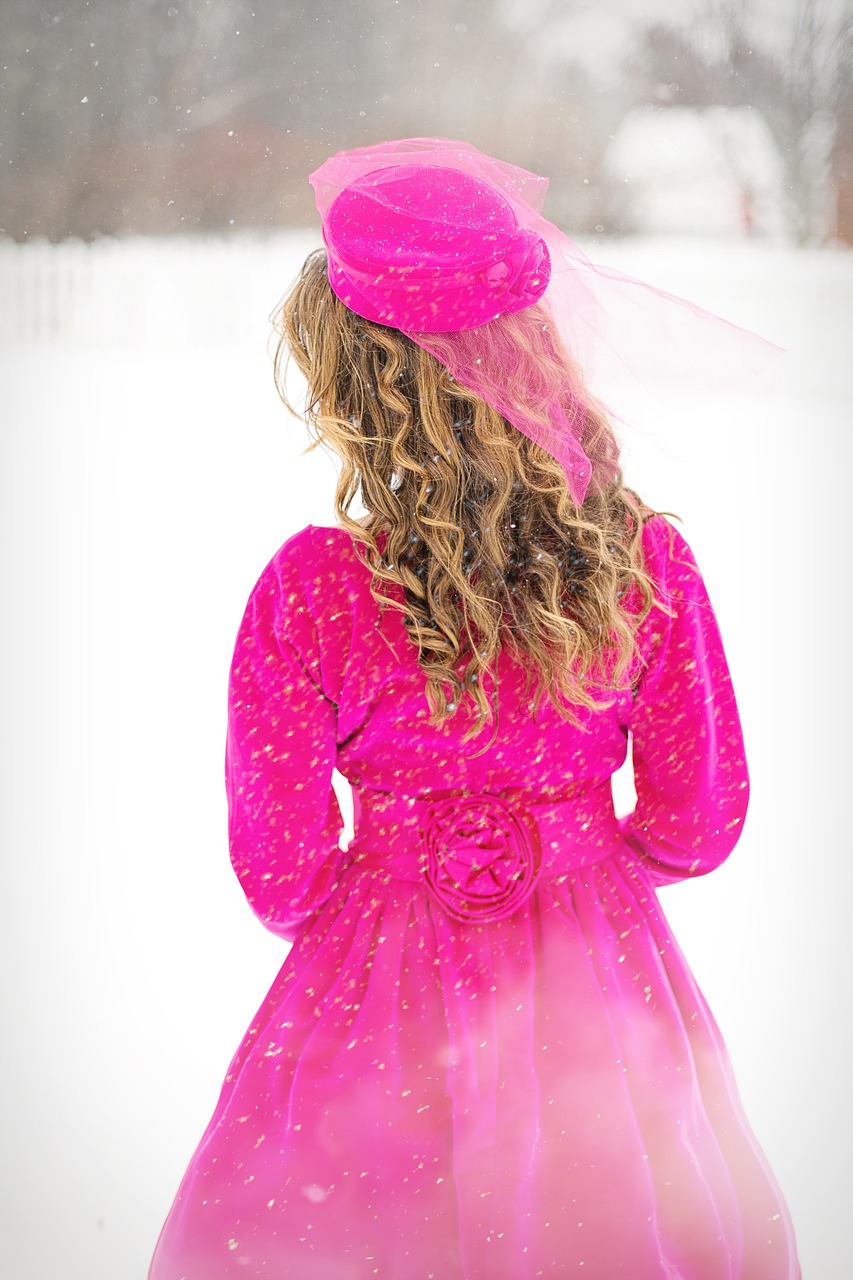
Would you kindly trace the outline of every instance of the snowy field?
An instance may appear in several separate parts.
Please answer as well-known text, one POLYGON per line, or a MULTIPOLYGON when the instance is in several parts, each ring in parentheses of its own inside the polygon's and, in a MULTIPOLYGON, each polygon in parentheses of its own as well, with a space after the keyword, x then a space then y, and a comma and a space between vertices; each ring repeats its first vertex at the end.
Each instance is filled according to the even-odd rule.
MULTIPOLYGON (((0 247, 5 679, 5 1038, 3 1096, 8 1101, 3 1275, 15 1280, 143 1280, 153 1245, 187 1162, 212 1112, 232 1054, 283 959, 283 946, 252 917, 228 863, 223 769, 227 670, 242 609, 257 575, 284 539, 307 523, 332 524, 333 465, 320 451, 303 458, 304 429, 281 408, 272 386, 266 318, 314 241, 309 234, 268 240, 0 247)), ((849 1217, 851 844, 846 820, 850 718, 847 494, 852 393, 853 254, 756 243, 644 240, 598 245, 590 253, 757 330, 790 350, 745 392, 711 408, 700 396, 626 436, 627 477, 655 506, 679 513, 717 606, 741 707, 753 780, 752 806, 743 839, 728 863, 706 879, 661 890, 661 901, 728 1043, 746 1110, 791 1206, 806 1280, 846 1280, 853 1272, 849 1217)))

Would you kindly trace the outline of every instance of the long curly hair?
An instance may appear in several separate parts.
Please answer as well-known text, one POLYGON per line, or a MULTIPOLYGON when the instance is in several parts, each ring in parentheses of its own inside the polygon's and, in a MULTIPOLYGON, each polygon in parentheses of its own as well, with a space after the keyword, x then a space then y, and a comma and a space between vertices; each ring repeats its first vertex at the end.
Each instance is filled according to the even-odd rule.
POLYGON ((494 721, 497 703, 496 658, 504 645, 522 659, 534 717, 545 693, 562 717, 579 724, 578 708, 598 709, 634 676, 637 658, 636 629, 655 601, 643 563, 640 531, 652 512, 622 482, 616 441, 606 415, 583 390, 582 380, 562 350, 543 347, 543 315, 537 305, 508 318, 519 344, 535 344, 537 358, 560 360, 571 375, 576 432, 587 453, 600 463, 582 507, 573 504, 561 465, 482 400, 459 386, 439 361, 399 331, 360 318, 341 303, 329 286, 325 250, 310 254, 296 282, 272 318, 280 338, 275 355, 275 383, 283 401, 297 416, 285 383, 291 357, 308 383, 305 415, 312 440, 306 453, 323 444, 342 461, 335 497, 337 520, 355 538, 360 558, 372 572, 371 592, 380 605, 402 611, 406 632, 418 648, 433 725, 439 725, 466 701, 476 714, 463 742, 494 721), (349 512, 357 495, 367 515, 357 520, 349 512))

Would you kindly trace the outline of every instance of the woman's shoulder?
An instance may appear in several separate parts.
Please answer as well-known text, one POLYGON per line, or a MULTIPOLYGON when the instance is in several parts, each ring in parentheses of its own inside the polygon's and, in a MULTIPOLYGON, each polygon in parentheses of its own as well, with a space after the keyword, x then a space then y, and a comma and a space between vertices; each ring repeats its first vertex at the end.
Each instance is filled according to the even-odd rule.
POLYGON ((308 524, 290 535, 277 550, 267 565, 265 573, 273 579, 274 588, 284 603, 292 605, 302 602, 314 613, 338 615, 341 610, 349 608, 369 590, 370 573, 356 551, 356 539, 344 527, 308 524))
POLYGON ((691 554, 686 539, 674 522, 680 518, 669 513, 660 512, 652 509, 644 509, 642 513, 643 522, 642 535, 642 544, 644 553, 649 559, 654 560, 677 558, 683 553, 691 554))
POLYGON ((671 547, 673 537, 677 531, 675 526, 665 514, 652 510, 643 510, 642 515, 643 522, 642 529, 642 545, 644 554, 647 559, 657 559, 662 553, 666 553, 671 547))
POLYGON ((691 594, 690 588, 702 579, 692 550, 687 540, 675 523, 663 513, 653 512, 644 521, 642 533, 642 543, 645 571, 654 584, 658 593, 666 597, 676 594, 691 594))
POLYGON ((356 538, 341 526, 321 526, 309 524, 288 537, 273 556, 272 563, 283 566, 293 563, 305 564, 330 560, 339 561, 342 556, 356 560, 356 538))

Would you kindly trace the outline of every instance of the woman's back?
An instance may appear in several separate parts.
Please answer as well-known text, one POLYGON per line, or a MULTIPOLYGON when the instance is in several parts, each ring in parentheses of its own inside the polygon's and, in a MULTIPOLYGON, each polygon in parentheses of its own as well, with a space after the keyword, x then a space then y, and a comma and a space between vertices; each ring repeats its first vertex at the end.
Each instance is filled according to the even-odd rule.
POLYGON ((654 699, 638 698, 642 680, 610 690, 598 708, 577 708, 576 722, 559 716, 546 698, 533 716, 525 661, 506 647, 500 651, 494 683, 497 732, 488 723, 468 743, 462 743, 476 710, 466 705, 438 726, 430 723, 419 659, 397 611, 379 608, 370 590, 370 574, 356 553, 353 537, 343 529, 309 527, 291 538, 272 559, 255 593, 267 586, 275 599, 269 619, 270 635, 285 635, 311 669, 309 685, 335 706, 336 764, 354 787, 416 795, 443 786, 493 791, 514 787, 535 794, 582 784, 592 787, 609 786, 610 775, 624 763, 631 720, 658 716, 680 740, 679 773, 691 773, 689 756, 702 756, 702 775, 696 782, 696 800, 702 800, 702 785, 711 791, 714 805, 722 808, 733 798, 733 811, 745 811, 745 767, 738 757, 738 786, 733 796, 721 786, 721 776, 704 762, 708 732, 740 734, 720 642, 693 559, 676 529, 660 516, 645 525, 643 540, 650 575, 659 585, 658 598, 678 602, 683 635, 672 639, 673 619, 661 608, 649 613, 638 638, 642 665, 648 667, 667 658, 666 681, 679 712, 661 703, 662 672, 656 671, 654 699), (694 673, 697 656, 707 668, 700 683, 694 673), (693 664, 682 661, 682 644, 691 645, 693 664))

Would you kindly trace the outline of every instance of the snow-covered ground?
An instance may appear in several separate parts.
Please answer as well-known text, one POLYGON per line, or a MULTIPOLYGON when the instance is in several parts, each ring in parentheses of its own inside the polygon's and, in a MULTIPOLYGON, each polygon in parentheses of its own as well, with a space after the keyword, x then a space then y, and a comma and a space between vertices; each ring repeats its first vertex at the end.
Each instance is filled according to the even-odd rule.
MULTIPOLYGON (((3 895, 6 995, 3 1095, 7 1104, 4 1275, 20 1280, 140 1280, 182 1172, 210 1116, 230 1058, 283 958, 283 948, 252 917, 228 864, 223 767, 226 677, 237 626, 251 585, 276 548, 304 523, 332 524, 333 466, 319 450, 304 458, 305 430, 281 408, 272 385, 265 320, 315 239, 308 234, 267 240, 0 247, 3 433, 5 891, 3 895)), ((745 1107, 792 1208, 806 1280, 843 1280, 853 1272, 845 1159, 851 1142, 849 905, 853 884, 850 838, 841 812, 848 783, 849 685, 847 473, 850 461, 853 254, 733 242, 639 240, 590 247, 591 254, 705 305, 789 348, 789 353, 738 396, 711 408, 697 400, 626 436, 628 477, 657 507, 680 513, 716 604, 741 705, 753 776, 752 809, 742 841, 728 863, 704 880, 665 889, 661 901, 728 1042, 745 1107)))

